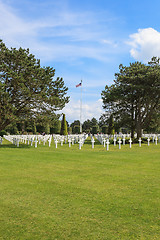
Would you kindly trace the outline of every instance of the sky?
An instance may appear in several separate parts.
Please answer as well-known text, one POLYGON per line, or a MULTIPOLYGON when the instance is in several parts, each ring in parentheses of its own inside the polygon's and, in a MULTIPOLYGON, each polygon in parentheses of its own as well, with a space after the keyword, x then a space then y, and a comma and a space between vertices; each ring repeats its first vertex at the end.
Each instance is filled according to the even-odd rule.
POLYGON ((106 0, 34 0, 0 0, 0 37, 8 48, 15 47, 29 48, 31 53, 41 61, 41 66, 49 66, 55 68, 55 78, 62 77, 68 89, 68 96, 70 96, 70 101, 61 112, 66 113, 66 119, 70 124, 75 120, 80 119, 80 109, 81 87, 76 88, 76 86, 82 79, 82 123, 86 120, 94 117, 98 120, 103 112, 101 96, 101 92, 105 89, 105 86, 113 84, 114 76, 119 70, 120 63, 127 66, 132 62, 139 61, 146 63, 154 56, 160 57, 160 13, 159 15, 160 4, 160 0, 116 0, 112 1, 106 0))

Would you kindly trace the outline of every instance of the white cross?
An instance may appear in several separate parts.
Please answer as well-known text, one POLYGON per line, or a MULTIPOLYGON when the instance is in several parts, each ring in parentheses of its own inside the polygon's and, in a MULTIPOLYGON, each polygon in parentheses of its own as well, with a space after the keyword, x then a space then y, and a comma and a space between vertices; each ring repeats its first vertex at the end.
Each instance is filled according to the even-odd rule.
POLYGON ((19 143, 20 139, 18 138, 17 137, 16 144, 17 142, 17 147, 19 147, 19 143))
POLYGON ((119 137, 119 142, 118 140, 119 145, 119 149, 121 149, 121 144, 122 142, 120 138, 119 137))
POLYGON ((107 146, 106 150, 109 151, 109 145, 110 143, 108 138, 106 142, 107 146))
POLYGON ((156 135, 155 139, 155 143, 157 146, 157 141, 158 139, 156 135))
POLYGON ((37 143, 38 141, 36 137, 35 142, 35 148, 37 148, 37 143))
POLYGON ((142 141, 140 137, 138 141, 139 141, 139 147, 141 147, 141 143, 142 141))
POLYGON ((125 137, 123 137, 123 145, 125 145, 125 137))
POLYGON ((59 140, 55 139, 55 146, 57 149, 57 145, 58 141, 59 140))
POLYGON ((130 145, 130 149, 132 145, 132 140, 131 137, 129 141, 130 145))
POLYGON ((72 138, 72 145, 74 145, 74 138, 72 138))
POLYGON ((95 141, 93 137, 91 141, 92 143, 92 148, 94 148, 94 143, 95 141))
POLYGON ((71 139, 68 139, 69 147, 71 147, 71 139))
POLYGON ((48 141, 49 143, 49 148, 51 145, 51 139, 50 137, 48 141))
POLYGON ((31 147, 33 144, 33 138, 31 138, 31 147))
POLYGON ((61 146, 63 146, 63 137, 61 140, 61 146))
POLYGON ((82 143, 80 139, 78 143, 79 143, 79 148, 81 151, 81 145, 82 143))

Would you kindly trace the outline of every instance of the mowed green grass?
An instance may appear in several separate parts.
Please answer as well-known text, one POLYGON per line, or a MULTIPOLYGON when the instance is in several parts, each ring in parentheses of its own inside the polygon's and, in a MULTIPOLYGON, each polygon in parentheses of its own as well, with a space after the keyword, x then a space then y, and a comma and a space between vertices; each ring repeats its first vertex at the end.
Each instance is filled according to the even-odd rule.
POLYGON ((130 150, 129 145, 123 146, 121 150, 116 147, 110 145, 110 151, 108 151, 101 145, 96 142, 95 148, 92 149, 89 139, 79 151, 77 144, 69 148, 68 145, 59 146, 56 150, 52 140, 51 147, 40 145, 36 148, 23 145, 17 148, 5 141, 0 148, 0 239, 34 240, 41 239, 63 239, 68 240, 75 239, 89 239, 93 240, 102 239, 124 239, 128 240, 133 239, 147 239, 149 240, 160 239, 160 142, 158 145, 152 144, 150 146, 144 145, 140 148, 135 143, 130 150))

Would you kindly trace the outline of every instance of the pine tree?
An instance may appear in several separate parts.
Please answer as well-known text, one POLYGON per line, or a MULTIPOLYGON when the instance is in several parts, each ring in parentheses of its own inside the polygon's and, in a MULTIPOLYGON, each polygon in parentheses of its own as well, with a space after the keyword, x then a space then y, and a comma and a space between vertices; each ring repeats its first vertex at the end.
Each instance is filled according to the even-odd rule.
POLYGON ((69 97, 66 96, 68 88, 64 84, 64 82, 62 78, 53 79, 55 75, 55 70, 51 67, 41 67, 40 60, 35 58, 33 54, 30 54, 29 49, 25 49, 19 48, 18 50, 14 48, 8 49, 0 39, 0 130, 4 129, 15 121, 31 119, 32 118, 37 119, 37 117, 46 116, 44 117, 50 118, 51 116, 55 117, 55 111, 63 109, 64 105, 69 102, 69 97))

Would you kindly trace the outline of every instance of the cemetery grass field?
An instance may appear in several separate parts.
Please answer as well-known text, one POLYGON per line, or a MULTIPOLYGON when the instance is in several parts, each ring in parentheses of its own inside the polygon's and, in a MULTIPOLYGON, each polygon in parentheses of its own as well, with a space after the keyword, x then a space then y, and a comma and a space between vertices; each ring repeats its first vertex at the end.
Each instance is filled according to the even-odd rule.
POLYGON ((51 147, 40 145, 36 148, 22 144, 18 148, 4 140, 0 148, 0 239, 9 240, 43 240, 55 239, 59 240, 63 239, 67 240, 88 239, 93 240, 102 239, 109 240, 120 239, 124 240, 137 239, 145 239, 149 240, 160 239, 160 143, 156 145, 152 143, 148 146, 143 143, 141 148, 135 143, 130 150, 129 145, 122 146, 120 151, 117 146, 110 145, 109 152, 96 141, 94 150, 91 146, 90 140, 88 139, 80 151, 77 144, 69 148, 68 144, 60 146, 56 149, 52 141, 51 147))

